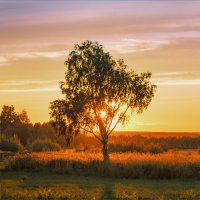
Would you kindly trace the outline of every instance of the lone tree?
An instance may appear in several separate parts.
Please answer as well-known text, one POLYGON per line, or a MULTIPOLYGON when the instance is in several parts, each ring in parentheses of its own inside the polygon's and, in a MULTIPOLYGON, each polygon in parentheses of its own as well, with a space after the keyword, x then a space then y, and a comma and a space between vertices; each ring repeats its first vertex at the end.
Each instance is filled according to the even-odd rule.
POLYGON ((127 120, 129 115, 134 112, 141 113, 147 108, 153 97, 156 89, 155 85, 150 83, 151 76, 150 72, 138 74, 132 70, 127 71, 127 67, 122 59, 115 61, 108 52, 104 52, 103 46, 96 42, 86 41, 80 45, 76 44, 73 51, 70 53, 66 62, 67 70, 65 74, 65 81, 60 82, 60 88, 65 98, 62 100, 56 100, 51 102, 50 109, 51 123, 58 133, 65 134, 69 143, 72 135, 81 132, 93 134, 102 144, 103 157, 105 162, 109 161, 108 147, 107 146, 108 140, 113 131, 119 123, 124 124, 127 120))

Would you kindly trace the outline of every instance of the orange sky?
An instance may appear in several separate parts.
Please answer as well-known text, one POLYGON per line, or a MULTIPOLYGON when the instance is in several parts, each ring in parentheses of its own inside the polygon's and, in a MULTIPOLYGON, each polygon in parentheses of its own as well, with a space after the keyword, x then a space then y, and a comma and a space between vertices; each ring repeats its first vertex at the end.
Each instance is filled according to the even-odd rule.
POLYGON ((65 67, 64 62, 75 43, 79 43, 87 39, 97 41, 104 45, 105 49, 111 52, 114 58, 123 58, 127 64, 138 72, 149 71, 153 72, 153 80, 158 86, 156 95, 149 107, 142 115, 133 115, 129 123, 123 130, 164 131, 200 131, 200 35, 200 1, 86 1, 36 1, 15 0, 11 1, 1 0, 0 6, 0 107, 5 104, 14 105, 17 111, 25 108, 33 122, 49 121, 49 102, 61 96, 58 82, 64 78, 65 67))

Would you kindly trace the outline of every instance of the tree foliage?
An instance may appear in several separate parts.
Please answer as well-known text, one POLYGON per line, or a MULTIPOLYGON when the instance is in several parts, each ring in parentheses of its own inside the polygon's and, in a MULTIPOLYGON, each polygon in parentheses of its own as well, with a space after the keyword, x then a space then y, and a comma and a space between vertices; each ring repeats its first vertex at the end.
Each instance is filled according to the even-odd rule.
POLYGON ((31 126, 30 121, 27 114, 26 110, 22 110, 21 113, 17 113, 13 105, 9 106, 10 105, 4 105, 2 108, 2 110, 0 116, 0 133, 1 133, 8 136, 12 136, 15 134, 18 136, 23 145, 25 145, 29 137, 30 140, 31 138, 31 126))
POLYGON ((52 127, 49 122, 45 123, 37 123, 33 124, 31 123, 27 113, 25 109, 20 112, 16 112, 15 107, 12 105, 3 105, 0 114, 0 132, 1 140, 1 150, 5 150, 10 143, 11 147, 14 143, 13 142, 13 137, 15 141, 19 140, 22 145, 30 150, 31 150, 31 144, 33 144, 35 140, 39 140, 43 141, 47 140, 51 140, 55 143, 57 143, 63 147, 67 146, 66 145, 66 142, 63 136, 59 137, 57 135, 56 131, 52 127), (6 148, 2 147, 5 143, 5 147, 6 148), (6 138, 6 140, 3 139, 6 138))
POLYGON ((13 105, 9 106, 10 105, 5 105, 2 107, 2 111, 0 115, 0 128, 1 132, 5 132, 9 130, 10 129, 16 129, 19 125, 24 124, 29 124, 30 122, 30 121, 27 114, 26 110, 22 110, 22 112, 21 113, 17 113, 13 105))
POLYGON ((4 105, 2 109, 2 111, 0 117, 0 128, 3 133, 7 128, 12 127, 14 127, 15 123, 18 121, 17 114, 16 114, 14 106, 11 105, 11 106, 4 105))
POLYGON ((128 120, 129 112, 127 111, 141 113, 146 109, 153 98, 156 86, 150 82, 151 76, 150 72, 138 74, 134 71, 129 69, 122 59, 115 61, 108 52, 104 52, 103 46, 96 42, 87 41, 79 45, 75 45, 74 50, 69 55, 66 62, 67 70, 65 74, 65 81, 60 82, 60 88, 65 98, 61 100, 52 101, 50 107, 51 111, 50 113, 53 126, 57 128, 58 132, 65 134, 71 137, 72 133, 78 133, 81 131, 91 133, 102 142, 103 146, 107 145, 108 138, 118 123, 124 124, 128 120))

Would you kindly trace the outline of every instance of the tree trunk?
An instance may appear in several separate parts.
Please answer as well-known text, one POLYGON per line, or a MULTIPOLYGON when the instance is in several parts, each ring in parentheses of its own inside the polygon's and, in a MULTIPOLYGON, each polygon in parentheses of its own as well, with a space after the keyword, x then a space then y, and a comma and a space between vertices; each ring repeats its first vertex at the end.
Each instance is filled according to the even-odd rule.
POLYGON ((108 165, 109 163, 109 157, 107 144, 107 140, 105 140, 102 142, 103 148, 102 147, 103 154, 104 164, 108 165))

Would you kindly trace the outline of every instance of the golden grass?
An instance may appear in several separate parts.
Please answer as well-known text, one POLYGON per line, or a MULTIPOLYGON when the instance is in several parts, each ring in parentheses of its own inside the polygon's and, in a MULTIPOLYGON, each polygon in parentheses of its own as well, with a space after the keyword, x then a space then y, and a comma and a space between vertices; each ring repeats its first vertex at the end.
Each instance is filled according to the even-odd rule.
POLYGON ((130 163, 135 162, 133 163, 139 162, 137 163, 145 162, 162 163, 167 164, 194 163, 200 163, 200 155, 198 152, 194 151, 170 151, 160 154, 142 153, 114 153, 110 156, 112 161, 118 163, 130 163))
POLYGON ((36 153, 26 154, 22 155, 18 154, 8 159, 7 169, 27 169, 33 171, 38 171, 42 170, 49 171, 55 171, 60 173, 64 173, 84 175, 107 176, 111 177, 124 178, 171 178, 191 178, 200 179, 200 153, 193 151, 173 151, 161 154, 139 153, 110 153, 110 164, 109 171, 105 170, 102 160, 103 160, 101 153, 96 153, 76 152, 72 150, 66 150, 68 151, 54 152, 36 153))
MULTIPOLYGON (((165 163, 179 164, 180 163, 200 163, 200 154, 196 151, 183 151, 179 150, 181 151, 171 151, 160 154, 142 153, 135 153, 137 152, 131 153, 110 153, 110 158, 111 162, 116 163, 130 163, 134 162, 135 163, 140 162, 138 163, 144 162, 165 163)), ((52 160, 64 160, 77 161, 84 162, 97 161, 101 161, 103 160, 102 153, 98 152, 93 153, 91 152, 77 152, 73 150, 64 150, 66 151, 54 152, 43 152, 27 154, 29 155, 36 160, 44 162, 52 160)), ((25 155, 17 154, 12 158, 23 157, 25 155)))

